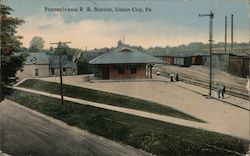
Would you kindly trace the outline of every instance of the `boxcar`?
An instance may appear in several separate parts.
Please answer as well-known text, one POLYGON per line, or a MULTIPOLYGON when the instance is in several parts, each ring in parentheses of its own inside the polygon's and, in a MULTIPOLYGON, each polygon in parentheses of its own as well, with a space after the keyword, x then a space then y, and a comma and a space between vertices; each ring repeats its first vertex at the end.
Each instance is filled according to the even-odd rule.
POLYGON ((195 55, 197 56, 192 56, 192 64, 195 65, 201 65, 202 59, 203 58, 199 55, 195 55))
POLYGON ((164 56, 163 61, 165 61, 165 63, 169 65, 173 64, 173 57, 171 56, 164 56))
POLYGON ((192 65, 192 56, 187 56, 189 57, 174 57, 173 60, 173 64, 176 65, 184 67, 188 67, 192 65))

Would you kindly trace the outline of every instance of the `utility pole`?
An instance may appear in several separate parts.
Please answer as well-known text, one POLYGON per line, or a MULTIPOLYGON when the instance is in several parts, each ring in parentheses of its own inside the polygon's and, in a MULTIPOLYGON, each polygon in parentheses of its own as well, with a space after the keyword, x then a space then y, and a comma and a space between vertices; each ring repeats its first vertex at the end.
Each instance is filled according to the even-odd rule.
POLYGON ((60 70, 59 68, 60 72, 59 71, 60 74, 60 88, 61 100, 61 104, 63 104, 63 87, 62 72, 62 65, 61 61, 62 51, 62 44, 67 44, 72 42, 62 42, 60 41, 56 43, 49 43, 52 44, 57 44, 58 46, 59 52, 60 50, 59 59, 59 66, 60 70))
POLYGON ((227 50, 227 16, 225 16, 225 54, 227 50))
POLYGON ((212 46, 213 38, 212 40, 213 36, 213 20, 214 14, 211 10, 210 13, 211 14, 199 14, 199 17, 208 16, 209 16, 210 20, 209 29, 209 39, 210 45, 209 43, 210 56, 209 54, 210 58, 210 65, 209 80, 209 96, 213 95, 212 94, 212 46))
POLYGON ((231 53, 233 53, 233 19, 234 15, 232 13, 231 18, 231 53))
MULTIPOLYGON (((2 78, 2 49, 0 44, 0 102, 4 100, 3 83, 2 78)), ((1 23, 0 25, 0 30, 1 28, 1 23)), ((0 1, 1 3, 1 0, 0 1)))

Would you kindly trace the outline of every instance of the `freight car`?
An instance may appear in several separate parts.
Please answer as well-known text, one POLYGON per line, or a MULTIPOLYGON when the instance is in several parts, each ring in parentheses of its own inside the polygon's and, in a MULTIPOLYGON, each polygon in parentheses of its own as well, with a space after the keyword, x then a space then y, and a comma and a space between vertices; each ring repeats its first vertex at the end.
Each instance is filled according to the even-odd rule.
POLYGON ((192 65, 192 56, 184 56, 186 57, 182 56, 177 56, 176 58, 176 55, 173 59, 173 64, 176 65, 184 67, 188 67, 192 65))

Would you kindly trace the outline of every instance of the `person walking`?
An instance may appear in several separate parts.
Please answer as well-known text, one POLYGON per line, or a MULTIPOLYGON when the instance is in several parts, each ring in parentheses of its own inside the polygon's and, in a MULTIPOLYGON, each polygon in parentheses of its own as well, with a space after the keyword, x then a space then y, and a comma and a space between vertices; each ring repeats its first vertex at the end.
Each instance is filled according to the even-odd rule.
POLYGON ((216 83, 216 89, 218 98, 220 98, 220 85, 218 81, 216 83))
POLYGON ((224 87, 223 85, 222 93, 222 97, 224 100, 224 95, 226 91, 225 85, 224 87))
POLYGON ((170 77, 171 82, 173 82, 173 80, 174 74, 172 73, 171 72, 170 77))
POLYGON ((179 76, 177 72, 176 75, 176 81, 179 81, 179 76))

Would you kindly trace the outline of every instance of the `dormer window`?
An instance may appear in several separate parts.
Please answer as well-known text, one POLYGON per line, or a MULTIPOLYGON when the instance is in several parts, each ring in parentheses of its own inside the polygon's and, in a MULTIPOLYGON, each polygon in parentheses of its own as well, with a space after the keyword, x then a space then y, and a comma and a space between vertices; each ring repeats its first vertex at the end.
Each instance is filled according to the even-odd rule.
POLYGON ((34 57, 30 60, 33 64, 36 64, 37 63, 37 59, 38 58, 34 57))
POLYGON ((121 52, 131 52, 131 50, 129 49, 125 49, 121 50, 121 52))

